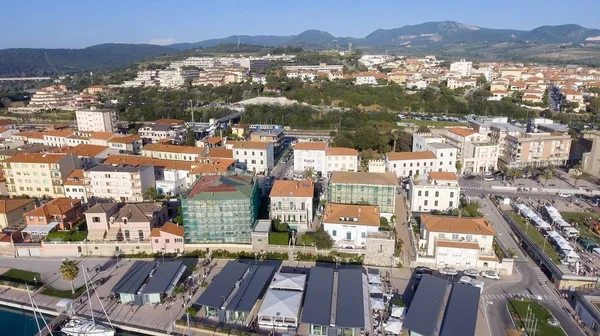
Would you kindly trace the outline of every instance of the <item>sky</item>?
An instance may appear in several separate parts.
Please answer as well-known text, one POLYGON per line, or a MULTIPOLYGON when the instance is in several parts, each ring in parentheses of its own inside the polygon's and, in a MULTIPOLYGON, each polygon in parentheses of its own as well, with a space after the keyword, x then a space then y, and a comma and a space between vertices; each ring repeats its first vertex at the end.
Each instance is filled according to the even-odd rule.
POLYGON ((467 24, 490 28, 505 28, 529 30, 542 25, 554 25, 572 23, 591 28, 600 28, 600 0, 507 0, 502 1, 478 0, 437 0, 417 1, 395 0, 175 0, 61 0, 54 1, 28 0, 0 0, 0 8, 4 9, 0 23, 0 48, 79 48, 102 43, 149 43, 162 45, 183 42, 194 42, 233 35, 294 35, 308 29, 324 30, 335 36, 364 37, 376 29, 387 29, 433 21, 456 21, 467 24))

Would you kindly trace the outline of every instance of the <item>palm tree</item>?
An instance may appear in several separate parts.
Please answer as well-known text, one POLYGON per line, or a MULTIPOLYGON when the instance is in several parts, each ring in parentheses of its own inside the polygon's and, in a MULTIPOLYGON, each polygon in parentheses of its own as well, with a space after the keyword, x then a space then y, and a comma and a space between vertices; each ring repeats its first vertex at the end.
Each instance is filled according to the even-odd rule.
POLYGON ((526 166, 525 168, 525 172, 530 178, 531 176, 532 175, 534 171, 534 167, 532 166, 526 166))
POLYGON ((77 277, 79 273, 79 268, 77 264, 73 261, 71 260, 67 260, 63 261, 59 269, 60 272, 62 277, 65 281, 69 281, 71 285, 73 295, 75 294, 75 290, 73 282, 77 277))
POLYGON ((516 168, 510 168, 507 173, 509 177, 510 177, 513 182, 518 178, 519 178, 522 176, 522 172, 520 169, 516 168))
POLYGON ((579 180, 583 178, 583 174, 581 165, 578 164, 573 167, 574 173, 570 176, 574 179, 575 185, 576 188, 579 180))
POLYGON ((310 179, 312 179, 314 175, 314 172, 312 168, 309 168, 305 170, 303 174, 305 178, 310 179))
POLYGON ((545 180, 544 186, 546 186, 549 180, 551 180, 554 176, 554 172, 552 168, 548 168, 542 172, 540 176, 542 178, 545 180))
POLYGON ((160 195, 158 191, 155 187, 151 187, 145 190, 144 189, 143 196, 144 200, 148 200, 153 201, 159 199, 160 195))
POLYGON ((503 181, 505 181, 510 169, 508 166, 504 166, 501 170, 503 174, 503 181))

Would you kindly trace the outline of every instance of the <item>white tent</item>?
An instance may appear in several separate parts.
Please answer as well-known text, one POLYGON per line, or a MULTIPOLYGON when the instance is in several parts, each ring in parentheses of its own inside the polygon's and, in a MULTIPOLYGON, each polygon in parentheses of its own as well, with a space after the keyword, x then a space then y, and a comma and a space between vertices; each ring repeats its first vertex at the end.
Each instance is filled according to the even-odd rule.
POLYGON ((368 283, 371 284, 381 284, 381 278, 379 274, 368 274, 368 283))
POLYGON ((269 289, 266 293, 258 313, 258 321, 260 325, 271 327, 286 327, 295 328, 298 326, 298 322, 302 298, 303 293, 299 291, 291 291, 273 290, 269 289))
POLYGON ((284 273, 276 273, 273 278, 269 288, 273 289, 292 290, 296 290, 303 291, 306 281, 306 274, 284 273))
POLYGON ((392 309, 391 316, 394 317, 402 319, 404 316, 406 311, 406 307, 399 307, 394 306, 392 309))
POLYGON ((538 217, 535 219, 535 223, 537 227, 544 228, 549 228, 551 227, 550 224, 549 224, 540 217, 538 217))
POLYGON ((600 248, 595 248, 592 250, 594 251, 592 252, 598 256, 600 256, 600 248))
POLYGON ((389 324, 385 327, 385 331, 388 332, 398 335, 402 332, 403 327, 403 323, 398 321, 395 321, 389 324))
POLYGON ((548 236, 552 238, 556 237, 560 237, 560 234, 557 232, 553 230, 552 231, 548 231, 546 232, 548 236))
POLYGON ((381 310, 385 309, 385 304, 383 300, 381 299, 376 298, 372 298, 371 301, 371 309, 374 310, 381 310))
POLYGON ((383 294, 383 290, 382 290, 381 286, 375 285, 371 285, 370 284, 369 289, 370 294, 383 294))
POLYGON ((565 252, 565 257, 568 258, 578 259, 579 257, 579 255, 575 252, 571 250, 572 251, 569 251, 565 252))

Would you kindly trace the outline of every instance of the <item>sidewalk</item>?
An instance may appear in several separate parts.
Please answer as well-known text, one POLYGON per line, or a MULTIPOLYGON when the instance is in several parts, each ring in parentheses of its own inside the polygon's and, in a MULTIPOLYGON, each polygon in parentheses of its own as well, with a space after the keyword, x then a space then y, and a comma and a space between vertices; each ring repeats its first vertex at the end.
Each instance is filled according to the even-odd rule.
POLYGON ((414 258, 413 248, 411 245, 411 240, 409 236, 411 233, 409 232, 410 228, 409 221, 410 223, 410 218, 408 216, 405 200, 403 195, 396 195, 395 206, 395 217, 396 215, 395 227, 398 239, 402 241, 402 254, 403 258, 402 263, 405 264, 414 258))

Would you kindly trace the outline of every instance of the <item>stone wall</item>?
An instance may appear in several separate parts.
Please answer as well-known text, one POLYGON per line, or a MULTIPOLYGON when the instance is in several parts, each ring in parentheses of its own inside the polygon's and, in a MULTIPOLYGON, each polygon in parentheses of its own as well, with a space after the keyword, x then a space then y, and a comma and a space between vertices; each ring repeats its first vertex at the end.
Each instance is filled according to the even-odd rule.
POLYGON ((398 264, 394 255, 395 249, 395 238, 391 232, 385 232, 372 233, 368 233, 366 240, 366 244, 364 262, 365 265, 382 266, 391 267, 392 261, 395 267, 398 264))

